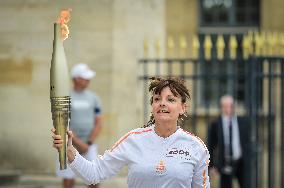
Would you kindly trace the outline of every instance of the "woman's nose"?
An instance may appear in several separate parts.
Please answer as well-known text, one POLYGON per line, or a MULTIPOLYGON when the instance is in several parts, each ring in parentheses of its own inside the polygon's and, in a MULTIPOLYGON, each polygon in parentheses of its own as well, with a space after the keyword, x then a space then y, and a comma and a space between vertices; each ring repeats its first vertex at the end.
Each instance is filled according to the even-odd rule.
POLYGON ((160 101, 160 106, 163 107, 161 106, 165 106, 165 101, 163 100, 160 101))

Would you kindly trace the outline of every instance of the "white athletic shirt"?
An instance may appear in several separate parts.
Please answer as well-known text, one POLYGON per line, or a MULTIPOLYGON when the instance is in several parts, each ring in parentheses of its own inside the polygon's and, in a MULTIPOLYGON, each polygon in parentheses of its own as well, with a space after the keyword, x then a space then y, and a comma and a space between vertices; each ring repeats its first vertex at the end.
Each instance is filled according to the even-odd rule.
POLYGON ((75 91, 71 91, 71 111, 70 128, 82 141, 87 142, 91 132, 94 129, 96 116, 101 114, 102 109, 100 99, 96 94, 96 93, 86 89, 87 90, 79 91, 81 92, 75 91))
POLYGON ((124 136, 113 146, 111 150, 107 150, 104 155, 91 162, 86 160, 77 152, 74 161, 69 165, 75 173, 82 178, 85 183, 89 185, 98 183, 118 173, 121 168, 126 164, 128 167, 128 187, 131 188, 209 188, 210 186, 208 173, 209 153, 202 140, 190 133, 180 128, 173 134, 166 138, 162 138, 155 133, 153 124, 153 126, 145 128, 140 128, 130 131, 124 136))

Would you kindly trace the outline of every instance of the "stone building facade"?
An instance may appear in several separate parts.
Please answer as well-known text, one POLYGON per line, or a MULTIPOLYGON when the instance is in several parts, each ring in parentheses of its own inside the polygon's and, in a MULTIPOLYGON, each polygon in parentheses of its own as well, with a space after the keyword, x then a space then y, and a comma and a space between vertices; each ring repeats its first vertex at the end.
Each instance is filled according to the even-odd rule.
MULTIPOLYGON (((70 36, 64 43, 67 60, 70 67, 75 63, 85 62, 98 73, 91 83, 91 89, 95 90, 102 99, 104 119, 103 131, 98 141, 101 154, 125 133, 134 128, 142 126, 143 120, 141 86, 138 81, 137 77, 139 70, 137 61, 144 56, 143 42, 146 37, 152 43, 158 38, 162 45, 166 43, 167 35, 177 37, 181 34, 191 36, 199 32, 199 0, 87 0, 83 1, 73 0, 66 1, 32 0, 1 0, 0 5, 0 116, 1 123, 0 130, 0 167, 6 169, 20 169, 26 172, 54 173, 54 162, 56 153, 51 146, 51 134, 50 130, 52 126, 49 97, 49 70, 52 51, 53 29, 53 24, 56 20, 61 9, 71 7, 70 36)), ((278 21, 284 14, 282 10, 284 6, 284 0, 260 0, 260 29, 284 31, 284 22, 278 21)), ((165 44, 161 46, 161 56, 165 56, 165 44)), ((149 48, 149 54, 154 54, 155 49, 149 48)))

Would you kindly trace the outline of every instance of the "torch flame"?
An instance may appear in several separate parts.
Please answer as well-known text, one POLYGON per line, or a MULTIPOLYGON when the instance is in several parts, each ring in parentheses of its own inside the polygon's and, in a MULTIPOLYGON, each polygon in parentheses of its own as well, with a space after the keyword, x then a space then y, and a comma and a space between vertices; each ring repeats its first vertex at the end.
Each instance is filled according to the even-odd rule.
POLYGON ((61 11, 60 14, 60 15, 57 22, 58 23, 61 25, 61 36, 63 41, 68 38, 69 32, 69 30, 67 24, 70 20, 71 14, 70 16, 70 12, 73 10, 71 9, 65 9, 61 11))

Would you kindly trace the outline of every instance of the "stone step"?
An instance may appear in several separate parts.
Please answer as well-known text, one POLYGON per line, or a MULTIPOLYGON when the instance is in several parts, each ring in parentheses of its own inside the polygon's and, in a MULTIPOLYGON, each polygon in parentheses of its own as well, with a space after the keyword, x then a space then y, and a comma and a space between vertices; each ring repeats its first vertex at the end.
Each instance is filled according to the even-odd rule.
POLYGON ((15 184, 19 182, 19 179, 21 175, 21 172, 17 170, 2 170, 4 169, 0 170, 0 186, 3 185, 15 184))

